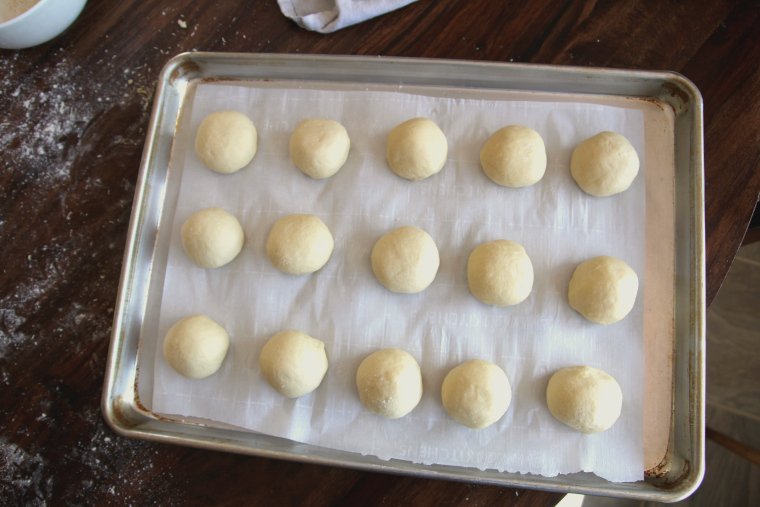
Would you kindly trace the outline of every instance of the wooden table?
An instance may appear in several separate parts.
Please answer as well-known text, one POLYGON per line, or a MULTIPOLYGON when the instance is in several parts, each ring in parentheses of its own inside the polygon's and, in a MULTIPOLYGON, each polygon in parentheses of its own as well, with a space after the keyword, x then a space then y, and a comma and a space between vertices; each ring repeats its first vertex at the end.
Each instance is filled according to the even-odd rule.
POLYGON ((189 50, 390 55, 671 70, 683 73, 700 87, 705 101, 707 277, 708 302, 714 297, 743 237, 760 189, 760 6, 757 2, 691 1, 574 2, 547 0, 526 2, 425 0, 385 16, 328 36, 307 32, 282 16, 274 1, 188 0, 149 2, 142 0, 91 0, 74 26, 54 42, 24 51, 0 50, 0 151, 2 155, 0 219, 2 272, 0 283, 0 496, 11 505, 45 500, 51 503, 313 505, 403 505, 552 505, 562 495, 368 473, 182 448, 120 438, 108 429, 100 416, 99 402, 123 250, 154 86, 161 67, 172 55, 189 50))

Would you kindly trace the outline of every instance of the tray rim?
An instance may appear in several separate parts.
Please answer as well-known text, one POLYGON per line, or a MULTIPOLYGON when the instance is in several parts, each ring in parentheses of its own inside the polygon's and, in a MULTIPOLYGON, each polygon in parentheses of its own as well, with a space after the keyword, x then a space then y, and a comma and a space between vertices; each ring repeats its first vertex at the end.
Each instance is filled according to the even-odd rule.
MULTIPOLYGON (((700 484, 704 474, 705 319, 704 204, 702 97, 695 84, 676 72, 575 67, 534 64, 398 57, 190 52, 180 54, 169 60, 160 73, 138 176, 119 284, 101 405, 104 419, 116 433, 128 437, 307 463, 346 467, 376 472, 393 473, 532 489, 613 496, 672 502, 688 497, 700 484), (536 475, 489 471, 437 465, 428 466, 395 460, 383 461, 373 457, 321 448, 242 430, 229 430, 203 427, 205 439, 191 435, 202 426, 160 419, 145 410, 134 391, 131 397, 116 388, 117 381, 136 390, 134 380, 138 366, 125 372, 125 331, 127 315, 134 292, 134 269, 142 232, 142 217, 148 203, 150 169, 159 149, 159 136, 166 101, 174 86, 185 88, 188 82, 203 78, 203 64, 222 62, 231 66, 263 64, 291 66, 316 61, 325 66, 361 65, 367 70, 395 65, 412 69, 448 67, 507 74, 519 77, 513 84, 530 82, 521 75, 535 73, 587 82, 591 80, 634 80, 661 92, 656 98, 673 109, 677 118, 686 116, 690 126, 688 183, 689 217, 689 272, 688 343, 683 344, 676 328, 674 348, 688 347, 687 359, 675 349, 674 360, 686 360, 688 365, 674 365, 674 390, 678 388, 677 370, 687 370, 688 435, 676 434, 676 422, 672 420, 666 461, 678 452, 674 445, 686 445, 686 456, 677 456, 675 465, 682 467, 674 482, 668 485, 650 477, 636 483, 611 483, 593 476, 595 484, 572 482, 573 478, 589 474, 566 474, 554 479, 536 475), (245 435, 256 435, 292 447, 309 447, 323 454, 307 455, 294 450, 270 449, 245 444, 245 435), (333 453, 345 454, 354 460, 328 455, 333 453)), ((500 86, 499 89, 604 95, 581 90, 545 89, 500 86)), ((451 87, 468 87, 464 80, 445 84, 451 87)), ((654 96, 606 93, 606 95, 650 98, 654 96)), ((344 77, 339 82, 364 82, 344 77)), ((410 76, 425 81, 431 76, 410 76)), ((242 79, 234 76, 225 76, 225 80, 242 79)), ((662 475, 674 474, 669 468, 662 475)), ((406 84, 419 84, 411 80, 406 84)))

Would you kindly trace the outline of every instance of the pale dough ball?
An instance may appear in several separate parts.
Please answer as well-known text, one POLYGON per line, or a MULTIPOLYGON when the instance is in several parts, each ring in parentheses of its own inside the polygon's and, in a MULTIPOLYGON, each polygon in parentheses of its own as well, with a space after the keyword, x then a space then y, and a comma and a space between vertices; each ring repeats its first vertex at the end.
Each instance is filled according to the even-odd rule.
POLYGON ((587 193, 598 197, 609 196, 622 192, 630 187, 639 170, 639 159, 635 149, 626 137, 613 132, 602 132, 580 143, 573 152, 571 160, 571 175, 579 186, 587 193))
POLYGON ((241 251, 244 241, 244 232, 238 220, 231 214, 221 208, 206 208, 193 213, 183 224, 181 230, 181 242, 186 253, 195 263, 204 268, 215 268, 220 267, 232 261, 241 251))
POLYGON ((604 431, 612 427, 619 417, 621 412, 623 398, 621 388, 615 379, 604 371, 586 366, 577 366, 561 369, 554 373, 549 381, 546 392, 547 405, 551 413, 557 420, 578 431, 585 433, 594 433, 604 431))
POLYGON ((305 119, 298 124, 291 135, 289 145, 291 160, 305 174, 316 179, 328 178, 336 173, 346 162, 350 148, 350 141, 347 131, 339 122, 326 119, 305 119))
POLYGON ((467 361, 454 368, 445 376, 442 386, 442 402, 445 409, 450 416, 458 422, 470 428, 481 429, 490 426, 502 417, 509 407, 511 400, 511 388, 505 372, 498 366, 488 361, 475 359, 467 361))
POLYGON ((634 270, 625 262, 617 258, 609 256, 599 256, 583 262, 577 266, 571 278, 568 293, 569 305, 590 321, 601 324, 610 324, 620 321, 632 310, 636 299, 638 288, 638 278, 634 270))
POLYGON ((523 187, 535 184, 542 178, 546 170, 547 160, 546 150, 543 140, 538 132, 526 126, 512 125, 503 128, 495 132, 486 142, 480 151, 480 162, 485 174, 497 184, 508 187, 523 187))
POLYGON ((163 345, 163 353, 166 360, 175 371, 184 376, 193 379, 202 379, 215 373, 220 367, 227 353, 229 346, 229 336, 225 329, 215 321, 204 315, 195 315, 180 320, 173 325, 167 333, 163 345))
POLYGON ((292 330, 278 333, 271 337, 262 349, 259 360, 260 368, 264 377, 273 388, 283 395, 289 398, 296 398, 314 391, 321 383, 328 369, 328 361, 323 342, 301 332, 292 330))
POLYGON ((420 401, 423 388, 420 368, 413 356, 401 349, 390 348, 376 351, 365 358, 361 363, 356 374, 356 383, 361 401, 366 408, 375 413, 390 419, 400 418, 412 411, 420 401))
POLYGON ((375 244, 371 253, 371 264, 373 272, 379 282, 389 290, 399 293, 417 293, 428 287, 434 281, 440 262, 438 249, 432 237, 423 230, 413 226, 402 226, 382 236, 375 244))
POLYGON ((445 135, 435 122, 426 118, 415 118, 404 122, 393 128, 388 136, 386 156, 388 164, 392 171, 401 177, 410 180, 420 180, 438 173, 443 167, 447 158, 448 145, 445 135))
POLYGON ((534 275, 532 264, 524 248, 517 242, 505 240, 496 240, 481 244, 472 251, 467 261, 467 275, 469 288, 472 294, 483 303, 503 307, 517 304, 526 299, 532 290, 534 275))
POLYGON ((333 252, 334 240, 329 228, 318 217, 311 215, 296 214, 280 218, 273 226, 266 241, 266 253, 273 265, 279 270, 288 274, 299 275, 313 273, 325 265, 333 252))
POLYGON ((241 169, 250 163, 257 151, 257 131, 251 120, 245 114, 235 111, 222 111, 209 114, 203 119, 197 131, 195 143, 196 152, 201 161, 210 169, 219 173, 233 173, 241 169))

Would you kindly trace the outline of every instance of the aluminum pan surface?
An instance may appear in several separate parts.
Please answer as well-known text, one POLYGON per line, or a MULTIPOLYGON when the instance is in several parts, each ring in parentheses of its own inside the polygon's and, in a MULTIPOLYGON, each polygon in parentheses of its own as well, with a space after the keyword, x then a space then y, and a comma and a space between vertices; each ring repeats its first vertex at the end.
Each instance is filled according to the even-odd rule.
POLYGON ((673 501, 686 495, 698 485, 702 472, 703 423, 704 259, 702 195, 702 144, 701 99, 696 88, 677 74, 436 60, 236 54, 226 55, 195 53, 178 56, 167 65, 160 80, 135 200, 109 358, 103 405, 107 420, 118 431, 126 435, 216 449, 359 468, 524 487, 673 501), (133 390, 136 367, 137 330, 145 307, 146 281, 150 273, 151 254, 159 212, 154 207, 163 200, 161 169, 165 171, 173 128, 188 86, 198 79, 302 79, 352 83, 378 83, 594 94, 599 98, 621 96, 634 97, 670 106, 676 112, 676 207, 679 236, 690 240, 675 254, 678 279, 686 278, 690 284, 680 284, 676 293, 676 332, 675 417, 667 461, 662 467, 669 489, 656 488, 651 481, 629 484, 611 484, 584 473, 553 478, 493 473, 439 466, 426 467, 400 462, 383 462, 367 457, 326 450, 255 434, 157 420, 143 410, 133 390))

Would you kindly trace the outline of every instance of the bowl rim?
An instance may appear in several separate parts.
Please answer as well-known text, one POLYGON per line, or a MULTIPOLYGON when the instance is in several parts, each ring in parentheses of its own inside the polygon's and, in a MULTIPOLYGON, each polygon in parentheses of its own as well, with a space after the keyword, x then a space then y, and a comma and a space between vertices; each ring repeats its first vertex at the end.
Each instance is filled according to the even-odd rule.
MULTIPOLYGON (((34 4, 22 13, 18 15, 0 23, 0 30, 7 28, 15 24, 22 23, 27 18, 33 16, 35 12, 43 8, 44 5, 52 2, 56 0, 36 0, 34 4)), ((68 3, 73 7, 86 3, 86 0, 74 0, 74 2, 69 1, 68 3)))

